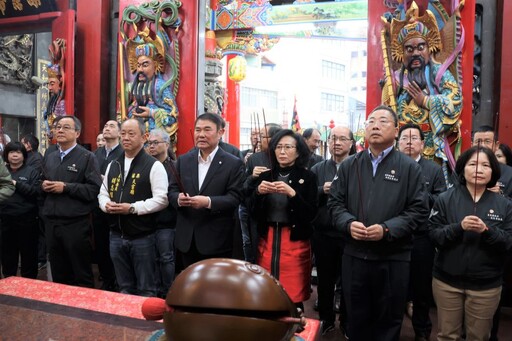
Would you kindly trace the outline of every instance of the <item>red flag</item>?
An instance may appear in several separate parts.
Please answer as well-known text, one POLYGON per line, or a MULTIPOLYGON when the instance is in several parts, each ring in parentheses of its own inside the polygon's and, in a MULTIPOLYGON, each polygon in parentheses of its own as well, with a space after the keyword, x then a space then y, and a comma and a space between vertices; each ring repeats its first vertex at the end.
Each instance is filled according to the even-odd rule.
POLYGON ((294 100, 294 105, 292 118, 291 125, 291 130, 295 132, 301 133, 301 128, 299 120, 299 118, 296 106, 296 97, 294 100))

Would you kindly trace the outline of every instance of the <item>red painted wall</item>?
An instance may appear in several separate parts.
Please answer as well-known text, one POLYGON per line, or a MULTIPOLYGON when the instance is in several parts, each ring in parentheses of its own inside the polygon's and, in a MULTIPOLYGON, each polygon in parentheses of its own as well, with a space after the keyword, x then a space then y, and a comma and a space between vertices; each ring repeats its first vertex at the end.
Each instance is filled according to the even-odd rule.
MULTIPOLYGON (((381 90, 378 82, 383 76, 382 52, 380 39, 382 26, 381 17, 383 13, 389 11, 384 5, 382 1, 368 1, 368 33, 367 100, 367 113, 381 103, 381 90)), ((465 44, 462 52, 463 64, 463 98, 464 102, 461 116, 462 124, 461 130, 463 139, 462 146, 462 150, 467 149, 471 143, 472 117, 472 84, 474 45, 473 39, 474 31, 475 0, 466 0, 465 6, 461 13, 462 17, 462 21, 465 31, 465 44)), ((420 15, 426 7, 428 0, 417 0, 418 7, 420 8, 420 15)), ((448 6, 447 1, 443 1, 444 6, 448 6)))
MULTIPOLYGON (((499 138, 501 142, 512 146, 512 134, 510 134, 512 126, 512 77, 509 75, 512 75, 512 44, 510 44, 510 35, 512 31, 512 22, 510 19, 512 16, 512 1, 506 0, 502 0, 500 5, 502 9, 501 20, 501 24, 497 27, 501 30, 497 33, 497 37, 502 39, 497 43, 497 65, 501 66, 500 78, 497 82, 498 87, 496 89, 499 94, 499 138)), ((499 8, 497 13, 500 13, 499 8)))
POLYGON ((110 29, 110 0, 96 0, 94 1, 77 1, 77 8, 76 49, 75 53, 76 61, 76 91, 75 95, 76 105, 76 115, 82 122, 83 127, 80 139, 82 143, 91 143, 92 149, 95 148, 96 137, 108 117, 109 83, 108 73, 109 69, 110 29))

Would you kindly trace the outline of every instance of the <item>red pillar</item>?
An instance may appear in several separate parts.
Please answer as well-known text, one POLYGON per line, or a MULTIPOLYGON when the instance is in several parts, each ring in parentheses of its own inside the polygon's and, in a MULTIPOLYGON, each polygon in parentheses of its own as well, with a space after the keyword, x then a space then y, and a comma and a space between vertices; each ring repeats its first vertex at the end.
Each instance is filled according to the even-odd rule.
MULTIPOLYGON (((229 124, 228 138, 224 141, 239 147, 240 139, 240 87, 239 82, 233 82, 226 74, 226 85, 225 106, 224 111, 225 119, 229 124)), ((236 57, 238 55, 228 55, 226 64, 229 65, 230 60, 236 57)))
POLYGON ((94 150, 96 138, 109 116, 108 105, 110 84, 108 74, 109 70, 110 32, 110 0, 98 0, 96 1, 77 1, 76 58, 76 115, 81 121, 83 126, 80 141, 90 143, 94 150))
POLYGON ((501 7, 503 8, 501 18, 501 32, 497 32, 497 37, 501 37, 501 42, 497 45, 501 45, 501 52, 498 57, 501 62, 501 68, 500 77, 497 89, 499 93, 499 137, 501 142, 512 146, 512 137, 510 133, 512 125, 512 116, 510 113, 512 109, 512 77, 509 76, 512 74, 512 64, 510 61, 512 57, 512 44, 510 44, 510 32, 512 32, 512 23, 509 19, 512 15, 512 1, 504 0, 501 3, 501 7))

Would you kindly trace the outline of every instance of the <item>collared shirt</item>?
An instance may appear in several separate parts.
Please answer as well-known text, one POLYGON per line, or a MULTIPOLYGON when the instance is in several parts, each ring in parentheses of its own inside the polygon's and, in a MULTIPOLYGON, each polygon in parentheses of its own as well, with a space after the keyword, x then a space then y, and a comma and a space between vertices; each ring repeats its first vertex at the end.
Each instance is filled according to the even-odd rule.
POLYGON ((120 145, 119 144, 118 142, 117 144, 110 148, 105 145, 105 150, 106 156, 105 154, 105 159, 109 157, 107 156, 120 145))
POLYGON ((70 148, 64 151, 63 152, 60 146, 59 145, 59 149, 61 161, 63 160, 63 158, 67 155, 75 148, 77 144, 75 142, 75 145, 74 145, 70 148))
POLYGON ((217 150, 218 152, 219 147, 217 146, 208 156, 205 161, 202 157, 200 149, 198 152, 198 179, 199 189, 201 189, 203 183, 205 178, 214 157, 215 157, 217 150))
POLYGON ((373 176, 375 176, 377 168, 381 161, 390 153, 393 148, 393 146, 390 146, 381 153, 376 157, 374 157, 369 147, 368 151, 372 164, 373 172, 373 176))

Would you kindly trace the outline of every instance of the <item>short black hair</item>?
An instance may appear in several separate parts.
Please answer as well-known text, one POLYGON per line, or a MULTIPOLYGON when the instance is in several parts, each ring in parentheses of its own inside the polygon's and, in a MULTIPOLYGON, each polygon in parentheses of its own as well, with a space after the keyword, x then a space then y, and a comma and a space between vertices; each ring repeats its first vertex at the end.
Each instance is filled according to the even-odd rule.
POLYGON ((3 158, 6 163, 8 163, 8 154, 13 151, 18 151, 22 153, 24 159, 23 164, 25 164, 28 154, 26 149, 22 143, 20 142, 9 142, 4 149, 3 154, 3 158))
POLYGON ((223 124, 222 123, 223 119, 217 114, 209 113, 205 113, 198 116, 195 121, 194 126, 196 126, 198 121, 201 120, 205 120, 213 122, 216 126, 218 131, 219 130, 223 128, 223 124))
POLYGON ((384 105, 380 105, 376 107, 367 115, 369 116, 374 112, 380 110, 384 110, 388 112, 392 115, 394 122, 394 126, 397 127, 398 125, 398 117, 396 113, 391 107, 384 105))
POLYGON ((73 120, 75 127, 75 131, 81 132, 82 125, 80 120, 75 116, 71 115, 61 115, 63 116, 58 116, 54 121, 54 126, 56 127, 58 122, 63 119, 65 118, 69 118, 73 120))
POLYGON ((512 166, 512 151, 510 147, 506 144, 499 144, 499 147, 498 147, 502 152, 506 160, 506 164, 509 166, 512 166))
POLYGON ((494 142, 498 141, 498 135, 497 131, 494 130, 493 127, 492 127, 488 125, 481 125, 473 131, 472 137, 472 141, 474 139, 474 135, 479 132, 481 133, 492 132, 493 134, 494 142))
POLYGON ((495 186, 497 182, 501 175, 500 165, 495 155, 492 150, 486 147, 477 146, 473 146, 461 154, 457 160, 455 168, 455 172, 460 183, 460 184, 465 185, 467 180, 464 177, 464 169, 466 165, 472 156, 477 152, 481 152, 487 155, 491 168, 492 173, 490 181, 485 185, 490 188, 495 186))
POLYGON ((301 135, 292 131, 291 129, 280 129, 272 138, 269 145, 270 155, 275 169, 279 167, 275 151, 278 144, 280 140, 284 137, 289 136, 295 139, 296 143, 296 150, 298 154, 298 157, 295 161, 295 165, 299 168, 306 168, 308 164, 310 155, 310 151, 306 143, 301 135))
POLYGON ((398 137, 400 138, 401 136, 403 131, 407 129, 415 129, 419 131, 421 141, 424 141, 425 136, 419 125, 415 124, 411 122, 409 122, 404 125, 400 127, 398 137))
POLYGON ((32 147, 32 150, 37 151, 39 147, 39 141, 37 137, 32 134, 28 134, 22 137, 22 142, 24 142, 28 144, 32 147))
POLYGON ((318 129, 314 128, 308 128, 303 131, 302 135, 304 139, 309 139, 312 135, 314 131, 318 131, 320 134, 320 131, 318 129))
POLYGON ((272 138, 275 134, 283 129, 279 124, 275 123, 267 123, 265 127, 267 136, 268 138, 272 138))

